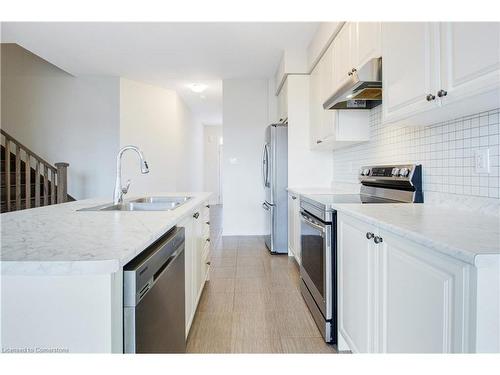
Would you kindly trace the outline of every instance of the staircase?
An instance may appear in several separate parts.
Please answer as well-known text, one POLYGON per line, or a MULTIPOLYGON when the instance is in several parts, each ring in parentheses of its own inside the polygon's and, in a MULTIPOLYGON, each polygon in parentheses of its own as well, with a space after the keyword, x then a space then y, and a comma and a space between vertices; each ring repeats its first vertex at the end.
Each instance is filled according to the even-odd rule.
POLYGON ((0 129, 1 160, 0 213, 61 203, 74 199, 67 194, 67 171, 68 163, 55 163, 54 167, 12 137, 2 129, 0 129))

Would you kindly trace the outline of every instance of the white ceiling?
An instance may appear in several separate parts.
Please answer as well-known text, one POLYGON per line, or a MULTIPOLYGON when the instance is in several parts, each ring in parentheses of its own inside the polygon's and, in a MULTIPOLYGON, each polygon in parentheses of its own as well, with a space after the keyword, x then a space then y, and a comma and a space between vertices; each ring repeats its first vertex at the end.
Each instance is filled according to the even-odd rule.
POLYGON ((260 78, 271 77, 275 72, 284 49, 291 48, 306 48, 319 24, 310 22, 236 23, 94 23, 2 23, 2 42, 16 43, 73 75, 110 75, 124 77, 177 90, 194 112, 205 123, 222 123, 222 79, 251 77, 260 78), (208 84, 204 99, 190 91, 186 86, 194 81, 208 84))

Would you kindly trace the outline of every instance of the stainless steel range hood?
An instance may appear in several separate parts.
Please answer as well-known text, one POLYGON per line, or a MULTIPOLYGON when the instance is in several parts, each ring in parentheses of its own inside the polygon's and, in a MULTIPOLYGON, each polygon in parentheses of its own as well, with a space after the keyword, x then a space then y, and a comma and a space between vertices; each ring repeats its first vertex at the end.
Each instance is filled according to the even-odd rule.
POLYGON ((349 109, 370 109, 382 103, 382 57, 374 58, 369 61, 358 70, 354 70, 350 75, 350 79, 331 96, 323 105, 324 109, 348 110, 349 109))

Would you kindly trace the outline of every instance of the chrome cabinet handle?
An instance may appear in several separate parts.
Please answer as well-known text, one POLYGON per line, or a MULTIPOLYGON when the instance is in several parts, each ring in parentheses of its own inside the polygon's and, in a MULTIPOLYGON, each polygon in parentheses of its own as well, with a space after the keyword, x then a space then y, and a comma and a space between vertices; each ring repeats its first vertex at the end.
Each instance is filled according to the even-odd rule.
POLYGON ((322 140, 316 140, 316 143, 319 144, 323 142, 322 140))
POLYGON ((442 89, 437 92, 437 96, 441 98, 442 97, 447 96, 447 91, 442 89))
POLYGON ((383 238, 378 236, 375 236, 374 238, 374 242, 377 244, 381 243, 382 241, 383 243, 383 238))
POLYGON ((348 76, 352 76, 353 74, 353 72, 348 72, 348 76))
POLYGON ((210 208, 210 205, 208 204, 204 207, 209 208, 210 208))
POLYGON ((435 100, 435 96, 433 94, 429 94, 426 96, 426 100, 430 102, 431 101, 435 100))
POLYGON ((193 217, 196 219, 198 219, 200 214, 198 213, 200 212, 195 212, 197 213, 193 214, 193 217))
POLYGON ((351 72, 354 73, 358 70, 356 68, 352 68, 351 72))
POLYGON ((368 240, 374 238, 374 233, 368 232, 366 233, 366 237, 368 240))

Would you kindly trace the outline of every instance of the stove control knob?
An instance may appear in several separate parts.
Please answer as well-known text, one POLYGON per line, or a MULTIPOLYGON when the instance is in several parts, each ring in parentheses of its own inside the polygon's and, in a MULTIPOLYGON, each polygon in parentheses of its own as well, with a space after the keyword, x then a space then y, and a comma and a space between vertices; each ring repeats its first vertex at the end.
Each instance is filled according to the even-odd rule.
POLYGON ((394 177, 397 177, 399 174, 399 170, 400 172, 399 168, 393 168, 392 171, 391 175, 394 177))
POLYGON ((409 169, 407 168, 401 168, 400 172, 400 176, 403 177, 407 177, 409 174, 409 169))

